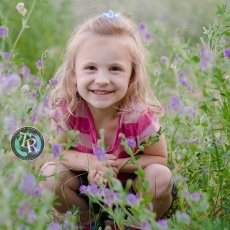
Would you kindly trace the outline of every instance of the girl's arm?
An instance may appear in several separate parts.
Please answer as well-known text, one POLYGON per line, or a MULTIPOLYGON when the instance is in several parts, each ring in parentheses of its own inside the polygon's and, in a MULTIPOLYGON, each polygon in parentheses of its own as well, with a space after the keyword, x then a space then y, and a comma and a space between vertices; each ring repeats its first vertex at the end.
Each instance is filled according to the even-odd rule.
MULTIPOLYGON (((86 171, 88 172, 92 170, 97 170, 101 175, 108 170, 109 167, 112 167, 114 174, 115 177, 118 172, 118 168, 117 157, 113 155, 109 156, 108 155, 108 159, 105 164, 97 160, 96 156, 92 154, 81 152, 71 149, 65 149, 67 150, 63 150, 63 157, 60 159, 48 159, 54 161, 55 161, 64 165, 68 168, 74 171, 86 171)), ((54 139, 51 135, 50 141, 51 145, 56 144, 67 143, 66 134, 66 133, 63 129, 63 131, 56 135, 54 139)), ((51 130, 55 130, 56 131, 57 126, 56 122, 52 120, 51 123, 51 130)))
MULTIPOLYGON (((151 164, 157 164, 166 165, 167 161, 167 148, 165 138, 163 134, 162 134, 159 139, 159 142, 151 146, 148 146, 144 148, 143 154, 137 156, 141 157, 138 160, 139 165, 143 168, 144 168, 151 164)), ((137 170, 137 167, 135 165, 131 164, 127 164, 123 167, 123 165, 127 162, 129 158, 124 158, 116 160, 119 162, 119 169, 121 169, 122 168, 121 172, 132 173, 137 170)))

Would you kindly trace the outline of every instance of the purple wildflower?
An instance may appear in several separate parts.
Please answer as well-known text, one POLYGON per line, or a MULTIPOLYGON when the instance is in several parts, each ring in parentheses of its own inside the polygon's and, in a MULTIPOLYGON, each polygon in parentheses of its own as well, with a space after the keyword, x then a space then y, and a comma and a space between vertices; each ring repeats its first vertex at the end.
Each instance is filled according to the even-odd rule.
POLYGON ((145 32, 146 30, 146 25, 144 23, 140 23, 138 27, 139 31, 141 32, 145 32))
POLYGON ((44 68, 44 64, 42 60, 38 60, 36 63, 37 70, 38 68, 39 70, 44 68))
POLYGON ((50 89, 51 88, 50 84, 47 84, 46 89, 50 89))
POLYGON ((37 217, 36 219, 36 215, 33 209, 31 208, 29 208, 27 214, 27 223, 29 224, 36 221, 37 217))
POLYGON ((25 229, 25 225, 24 224, 20 224, 18 228, 16 229, 19 230, 24 230, 25 229))
POLYGON ((199 192, 195 192, 195 193, 190 194, 190 198, 194 201, 196 201, 200 199, 200 193, 199 192))
POLYGON ((30 75, 30 69, 26 66, 24 65, 20 67, 20 74, 24 75, 23 76, 24 81, 27 81, 29 79, 30 75))
POLYGON ((192 193, 192 194, 185 190, 182 191, 182 192, 185 196, 190 198, 191 200, 196 201, 200 199, 200 193, 198 192, 192 193))
POLYGON ((91 184, 89 187, 89 193, 92 195, 97 195, 101 193, 101 189, 95 184, 91 184))
POLYGON ((184 109, 184 105, 182 101, 178 98, 174 96, 170 98, 169 102, 171 110, 176 111, 174 112, 182 113, 184 109))
POLYGON ((97 147, 94 149, 94 153, 99 161, 106 161, 107 159, 105 150, 101 147, 97 147))
POLYGON ((48 226, 46 230, 62 230, 62 226, 57 222, 54 222, 52 223, 48 226))
POLYGON ((25 93, 26 94, 28 94, 29 90, 30 92, 30 87, 27 83, 26 85, 23 85, 21 89, 21 91, 25 93))
POLYGON ((188 214, 184 213, 178 212, 176 215, 178 222, 182 222, 188 224, 190 223, 190 216, 188 214))
POLYGON ((228 45, 229 44, 228 41, 225 36, 222 36, 220 42, 220 43, 224 45, 228 45))
POLYGON ((37 114, 35 108, 33 113, 29 118, 32 123, 34 123, 37 119, 37 114))
POLYGON ((63 229, 68 229, 71 225, 69 221, 65 221, 63 227, 65 228, 63 229))
POLYGON ((169 60, 167 56, 162 56, 160 59, 162 63, 167 63, 169 60))
POLYGON ((162 227, 163 228, 167 228, 168 227, 168 223, 167 220, 162 219, 157 221, 158 225, 162 227))
POLYGON ((198 138, 194 138, 194 139, 180 140, 181 143, 185 143, 190 144, 195 143, 199 143, 199 139, 198 138))
POLYGON ((129 203, 133 205, 133 204, 137 204, 139 201, 139 199, 135 196, 137 195, 132 194, 128 194, 126 197, 126 199, 129 203))
POLYGON ((36 182, 36 178, 34 177, 35 176, 29 173, 28 173, 26 174, 25 174, 19 186, 19 190, 24 193, 27 194, 28 194, 34 189, 36 182))
POLYGON ((37 196, 42 197, 43 191, 44 190, 40 187, 38 187, 34 189, 28 194, 31 196, 37 196))
POLYGON ((174 58, 174 62, 182 61, 181 60, 181 58, 177 56, 174 58))
POLYGON ((113 191, 109 189, 105 188, 104 192, 105 194, 105 204, 109 206, 112 206, 115 202, 116 193, 113 191))
POLYGON ((10 52, 1 52, 1 56, 4 58, 10 58, 11 54, 10 52))
POLYGON ((183 72, 185 71, 180 71, 179 75, 178 76, 179 78, 179 82, 192 93, 193 93, 194 95, 195 91, 191 86, 189 86, 185 79, 186 77, 185 73, 183 72))
POLYGON ((182 192, 185 196, 189 197, 190 195, 190 194, 187 190, 183 190, 182 192))
POLYGON ((209 46, 206 44, 202 44, 200 48, 200 62, 201 70, 204 71, 208 68, 211 68, 212 67, 212 63, 214 59, 213 56, 212 51, 211 51, 209 46))
POLYGON ((209 171, 208 168, 206 168, 202 170, 204 171, 202 172, 207 173, 209 171))
POLYGON ((4 38, 8 37, 8 28, 4 26, 0 26, 0 38, 4 38))
POLYGON ((147 230, 151 229, 151 225, 148 221, 144 221, 141 226, 141 230, 147 230))
POLYGON ((145 38, 147 42, 151 42, 152 41, 152 37, 151 33, 147 32, 145 34, 145 38))
POLYGON ((37 92, 35 91, 33 91, 31 95, 34 101, 35 99, 36 101, 37 96, 37 92))
POLYGON ((136 146, 136 142, 133 138, 129 138, 126 140, 126 144, 130 147, 131 147, 135 148, 136 146))
POLYGON ((19 218, 23 218, 25 215, 27 218, 27 223, 31 223, 35 221, 36 221, 37 217, 36 219, 36 215, 33 209, 28 202, 22 202, 22 204, 18 207, 17 214, 19 218))
POLYGON ((52 77, 49 81, 49 84, 52 85, 56 85, 57 83, 57 79, 53 78, 52 77))
POLYGON ((2 73, 3 69, 3 64, 4 63, 0 62, 0 75, 2 73))
POLYGON ((31 80, 34 82, 34 86, 35 88, 39 88, 41 85, 41 80, 37 77, 35 77, 31 80))
POLYGON ((31 208, 29 203, 27 202, 22 202, 20 206, 19 206, 17 210, 17 214, 19 218, 23 218, 25 214, 26 215, 27 214, 29 209, 31 208))
POLYGON ((0 76, 0 91, 7 92, 5 93, 10 94, 12 90, 20 86, 21 84, 21 80, 20 76, 19 76, 16 74, 5 74, 0 76))
POLYGON ((8 117, 3 117, 3 124, 4 130, 5 130, 7 135, 9 135, 16 131, 18 128, 17 121, 16 117, 10 117, 6 116, 8 117))
POLYGON ((52 149, 53 157, 56 158, 60 156, 61 152, 61 151, 63 147, 61 144, 54 144, 52 147, 52 149))
POLYGON ((225 50, 224 48, 224 55, 226 59, 230 59, 230 48, 226 48, 225 50))
POLYGON ((80 193, 85 194, 83 193, 87 193, 89 191, 88 186, 82 185, 81 185, 79 189, 80 193))

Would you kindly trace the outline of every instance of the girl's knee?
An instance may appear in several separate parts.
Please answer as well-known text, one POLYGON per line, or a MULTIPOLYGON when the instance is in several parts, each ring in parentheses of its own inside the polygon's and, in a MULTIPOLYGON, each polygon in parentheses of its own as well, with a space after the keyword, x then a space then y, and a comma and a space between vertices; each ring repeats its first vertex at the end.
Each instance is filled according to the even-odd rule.
POLYGON ((54 162, 48 162, 44 164, 40 171, 42 175, 46 177, 46 180, 40 182, 39 186, 45 189, 47 189, 51 191, 55 190, 60 190, 62 185, 61 180, 62 182, 62 175, 61 177, 62 172, 64 172, 68 169, 62 164, 58 164, 54 162))
POLYGON ((149 182, 150 187, 150 191, 154 192, 155 190, 156 192, 155 196, 157 197, 161 197, 166 195, 170 195, 171 194, 172 186, 173 188, 172 174, 169 168, 163 165, 156 164, 152 164, 145 168, 145 177, 149 182))

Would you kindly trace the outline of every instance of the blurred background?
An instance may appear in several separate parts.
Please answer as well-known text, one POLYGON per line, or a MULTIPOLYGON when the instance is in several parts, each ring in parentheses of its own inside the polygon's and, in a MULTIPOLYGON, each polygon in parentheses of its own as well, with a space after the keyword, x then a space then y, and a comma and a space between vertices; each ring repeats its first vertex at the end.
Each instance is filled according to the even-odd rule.
MULTIPOLYGON (((107 12, 111 9, 115 12, 119 12, 133 19, 137 24, 144 23, 152 37, 152 45, 156 41, 154 53, 158 56, 167 55, 167 44, 164 43, 164 37, 170 37, 175 38, 180 35, 187 42, 192 45, 198 43, 203 31, 202 27, 207 27, 212 24, 215 17, 216 8, 216 4, 222 4, 223 0, 159 0, 134 0, 132 1, 122 0, 37 0, 34 10, 28 23, 30 28, 26 29, 20 39, 16 48, 18 55, 18 64, 24 64, 30 68, 32 73, 36 71, 36 61, 40 59, 45 50, 48 50, 46 74, 50 80, 62 59, 62 53, 65 49, 65 45, 72 31, 75 26, 81 24, 84 19, 92 15, 107 12)), ((7 25, 9 29, 9 33, 11 40, 3 46, 3 51, 8 52, 12 44, 15 40, 21 28, 21 15, 17 13, 16 6, 19 0, 1 0, 0 6, 1 10, 0 21, 0 25, 7 25)), ((29 12, 33 1, 31 0, 24 0, 25 6, 29 12)))

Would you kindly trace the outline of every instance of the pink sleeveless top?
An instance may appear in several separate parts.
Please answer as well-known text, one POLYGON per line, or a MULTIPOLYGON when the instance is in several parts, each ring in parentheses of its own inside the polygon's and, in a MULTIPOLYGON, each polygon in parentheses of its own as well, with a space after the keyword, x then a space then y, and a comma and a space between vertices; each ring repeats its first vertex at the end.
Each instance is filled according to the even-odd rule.
MULTIPOLYGON (((118 121, 115 140, 112 147, 105 153, 109 154, 113 154, 119 158, 125 158, 130 156, 124 150, 123 146, 120 145, 120 140, 119 135, 120 133, 124 134, 126 138, 131 138, 135 140, 138 146, 140 142, 144 140, 148 141, 149 136, 159 130, 160 124, 158 118, 154 116, 154 112, 150 110, 143 114, 144 108, 139 104, 137 104, 135 114, 130 115, 126 113, 118 115, 118 121)), ((76 111, 69 118, 66 123, 62 123, 62 117, 67 113, 66 103, 62 103, 61 106, 49 111, 49 115, 64 131, 71 130, 75 130, 79 132, 78 141, 76 145, 71 147, 78 151, 92 154, 94 153, 94 149, 97 145, 97 137, 92 115, 86 103, 83 101, 78 103, 76 111)), ((120 173, 119 176, 120 179, 121 174, 126 177, 124 173, 120 173)), ((136 147, 135 151, 138 149, 136 147)))

